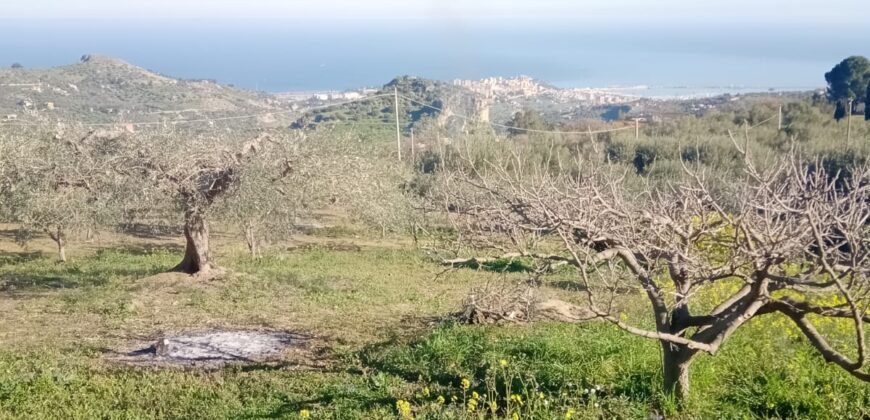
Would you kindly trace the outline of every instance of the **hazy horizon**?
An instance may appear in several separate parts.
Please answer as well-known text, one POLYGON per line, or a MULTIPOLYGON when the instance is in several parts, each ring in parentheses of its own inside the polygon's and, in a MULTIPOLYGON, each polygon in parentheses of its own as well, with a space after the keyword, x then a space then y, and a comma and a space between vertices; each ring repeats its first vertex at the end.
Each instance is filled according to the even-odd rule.
POLYGON ((18 62, 27 67, 45 67, 75 63, 82 54, 91 53, 118 57, 145 68, 179 78, 206 78, 246 88, 273 91, 345 89, 381 85, 397 75, 407 74, 443 80, 526 75, 564 87, 647 86, 738 86, 758 88, 818 88, 824 86, 823 73, 848 55, 870 55, 870 31, 861 31, 858 22, 870 7, 851 0, 833 9, 818 1, 772 1, 753 6, 746 0, 698 5, 687 0, 669 0, 652 5, 635 0, 595 1, 569 5, 549 0, 533 4, 519 1, 421 2, 325 0, 317 3, 221 0, 217 2, 156 0, 147 4, 126 5, 106 0, 85 0, 72 5, 50 0, 34 0, 8 6, 0 23, 0 67, 18 62), (778 11, 788 6, 789 20, 779 18, 778 11))

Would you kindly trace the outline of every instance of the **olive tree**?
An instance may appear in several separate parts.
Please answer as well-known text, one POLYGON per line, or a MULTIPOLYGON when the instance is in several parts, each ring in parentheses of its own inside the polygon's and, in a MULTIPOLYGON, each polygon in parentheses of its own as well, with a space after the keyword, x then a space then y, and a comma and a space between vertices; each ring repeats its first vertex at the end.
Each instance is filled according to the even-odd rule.
POLYGON ((311 216, 314 211, 334 202, 342 189, 334 185, 354 185, 358 174, 351 165, 347 147, 338 147, 341 143, 328 132, 316 133, 311 135, 299 130, 286 133, 277 141, 272 141, 268 152, 251 161, 232 192, 215 209, 216 216, 226 224, 237 226, 243 235, 251 256, 257 259, 261 254, 262 244, 267 241, 284 239, 297 232, 298 218, 305 216, 311 216))
POLYGON ((151 217, 158 220, 169 216, 169 222, 177 221, 183 228, 185 247, 183 260, 171 270, 206 277, 214 276, 222 271, 216 263, 211 253, 209 220, 213 215, 216 203, 239 191, 239 184, 257 160, 262 158, 268 143, 275 141, 272 136, 261 133, 252 138, 231 133, 217 132, 201 133, 159 130, 125 135, 123 141, 117 142, 112 166, 121 186, 118 190, 129 216, 135 218, 151 217))
POLYGON ((71 232, 93 228, 111 218, 115 207, 108 205, 110 195, 107 186, 106 161, 97 154, 87 152, 100 150, 98 145, 103 141, 98 132, 74 133, 65 133, 58 131, 33 130, 3 135, 4 149, 2 155, 6 188, 3 189, 3 212, 6 220, 19 224, 19 241, 26 243, 35 231, 45 233, 56 244, 59 261, 65 262, 68 236, 71 232))
POLYGON ((664 388, 680 399, 689 393, 690 364, 699 353, 716 354, 735 331, 752 319, 766 320, 773 314, 785 315, 825 359, 862 381, 870 381, 865 323, 870 321, 870 204, 870 168, 850 167, 849 175, 826 173, 822 166, 793 152, 761 169, 747 156, 742 172, 723 186, 706 170, 683 166, 686 177, 656 186, 607 165, 581 165, 582 170, 556 173, 525 168, 520 154, 446 177, 438 195, 458 225, 502 249, 513 248, 513 254, 567 265, 573 269, 589 314, 629 333, 659 341, 662 354, 664 388), (651 317, 632 320, 619 304, 629 296, 645 296, 651 317), (821 326, 832 322, 851 330, 851 339, 821 326))

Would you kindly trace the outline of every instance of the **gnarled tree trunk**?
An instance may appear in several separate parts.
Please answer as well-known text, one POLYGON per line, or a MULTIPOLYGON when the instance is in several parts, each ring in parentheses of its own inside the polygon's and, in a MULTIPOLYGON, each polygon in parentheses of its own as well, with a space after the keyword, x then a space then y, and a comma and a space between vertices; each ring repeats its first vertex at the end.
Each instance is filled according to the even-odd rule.
POLYGON ((67 260, 65 252, 65 237, 62 226, 57 226, 55 231, 47 229, 45 231, 49 236, 56 244, 58 252, 58 258, 60 262, 66 262, 67 260))
POLYGON ((184 234, 186 239, 186 243, 184 257, 180 263, 171 270, 174 271, 203 276, 209 276, 220 270, 214 263, 211 255, 209 243, 209 227, 203 215, 197 212, 187 212, 185 219, 184 234))
POLYGON ((257 259, 260 257, 260 253, 259 246, 256 234, 256 229, 250 224, 246 224, 244 230, 246 242, 251 256, 252 258, 257 259))
POLYGON ((662 341, 663 388, 665 392, 674 396, 678 402, 684 401, 688 396, 690 387, 689 376, 689 368, 695 353, 696 352, 683 345, 677 345, 666 341, 662 341))

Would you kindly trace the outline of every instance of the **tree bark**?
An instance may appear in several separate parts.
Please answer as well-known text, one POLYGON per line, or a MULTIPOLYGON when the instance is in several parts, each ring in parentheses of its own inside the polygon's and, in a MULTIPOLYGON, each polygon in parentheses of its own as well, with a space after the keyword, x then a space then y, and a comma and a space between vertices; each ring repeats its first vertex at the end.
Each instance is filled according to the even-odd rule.
POLYGON ((173 271, 199 275, 209 275, 215 271, 219 270, 213 261, 209 245, 209 228, 207 223, 202 214, 196 213, 188 213, 185 218, 184 234, 186 239, 186 243, 184 257, 180 263, 170 271, 173 271))
POLYGON ((245 227, 245 236, 247 245, 252 258, 256 259, 260 257, 260 253, 255 230, 253 226, 249 225, 245 227))
POLYGON ((663 384, 665 392, 674 396, 678 402, 684 401, 688 396, 690 387, 689 374, 689 368, 695 352, 687 347, 663 341, 661 343, 662 348, 663 384))
POLYGON ((56 244, 58 252, 58 258, 60 262, 67 262, 65 251, 65 237, 62 226, 57 226, 55 231, 50 230, 45 228, 45 230, 48 235, 56 244))

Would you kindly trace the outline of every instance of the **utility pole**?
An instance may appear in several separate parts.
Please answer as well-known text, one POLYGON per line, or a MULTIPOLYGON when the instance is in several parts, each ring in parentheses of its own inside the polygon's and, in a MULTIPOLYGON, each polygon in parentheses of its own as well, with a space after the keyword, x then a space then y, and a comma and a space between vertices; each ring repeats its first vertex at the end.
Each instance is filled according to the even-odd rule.
POLYGON ((443 145, 440 134, 440 130, 436 134, 436 139, 439 152, 438 153, 438 165, 437 169, 442 170, 444 166, 444 150, 443 145))
POLYGON ((397 157, 400 162, 402 160, 401 155, 401 137, 399 121, 399 106, 397 86, 394 86, 394 100, 395 100, 394 104, 396 125, 397 147, 397 157))
POLYGON ((782 129, 782 123, 783 117, 782 110, 782 106, 780 103, 778 111, 778 130, 781 131, 782 129))
POLYGON ((410 138, 411 144, 410 148, 412 167, 416 161, 415 146, 415 142, 414 131, 413 126, 410 131, 410 138))
POLYGON ((852 109, 852 105, 853 99, 850 98, 848 102, 847 113, 846 112, 847 124, 847 145, 850 145, 851 141, 851 131, 852 109))

